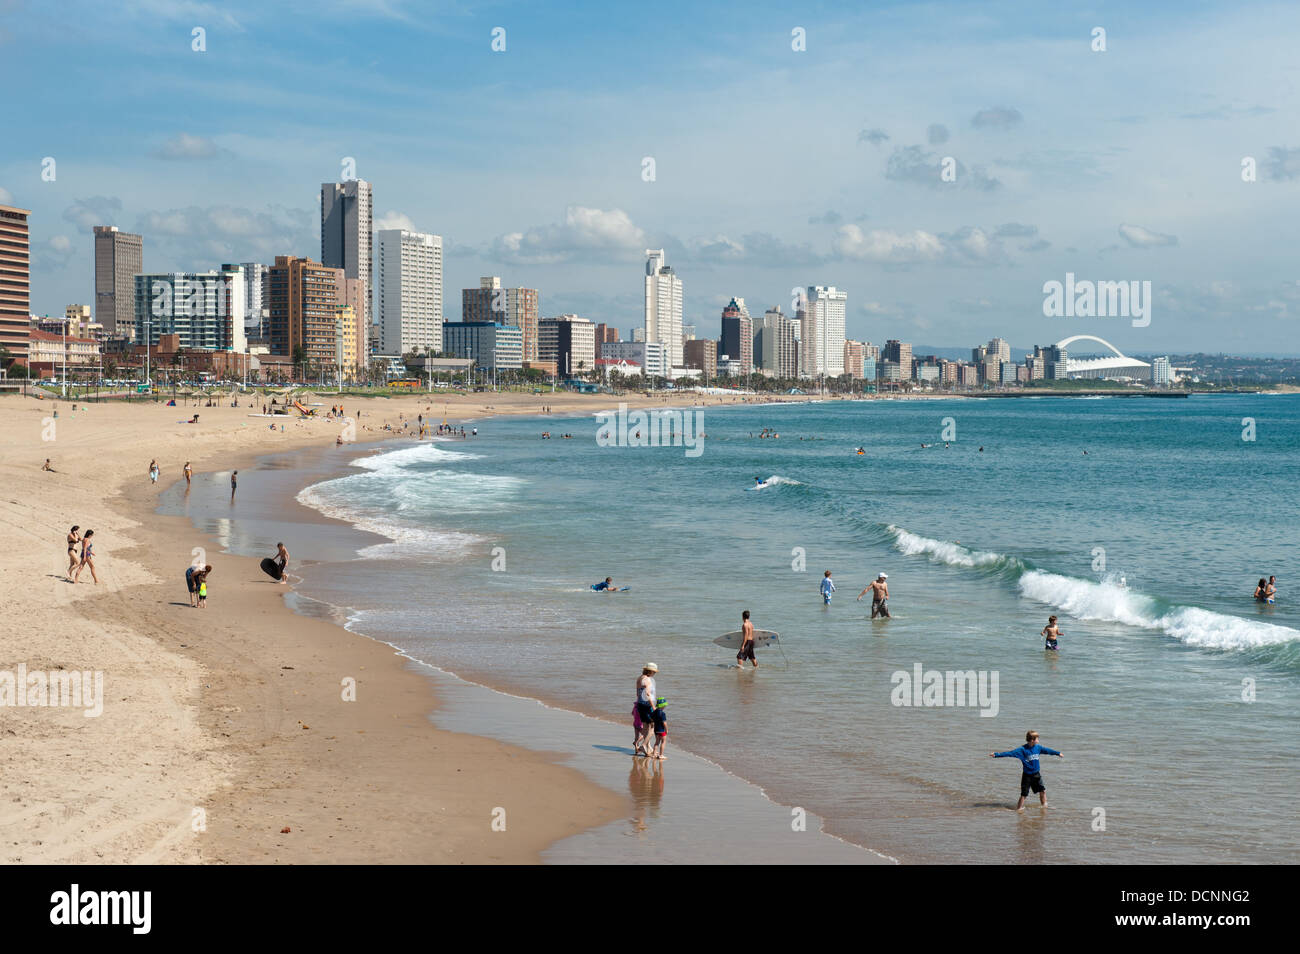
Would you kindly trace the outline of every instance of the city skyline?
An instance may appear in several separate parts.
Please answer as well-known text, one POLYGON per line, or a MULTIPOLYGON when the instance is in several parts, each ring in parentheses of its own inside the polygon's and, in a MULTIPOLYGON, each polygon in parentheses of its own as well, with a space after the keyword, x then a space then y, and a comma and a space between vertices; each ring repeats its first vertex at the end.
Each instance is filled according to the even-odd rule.
POLYGON ((33 72, 58 49, 65 80, 36 99, 13 103, 14 148, 0 159, 0 203, 32 209, 32 313, 60 315, 69 303, 94 303, 91 227, 106 224, 143 237, 148 272, 206 271, 225 262, 273 263, 276 255, 318 257, 320 183, 343 179, 347 160, 375 189, 374 225, 444 235, 444 288, 473 288, 479 275, 509 273, 512 285, 541 289, 550 315, 572 313, 631 330, 645 305, 632 275, 646 248, 661 248, 684 284, 683 322, 711 330, 733 293, 744 293, 754 314, 790 305, 792 288, 830 283, 850 293, 845 336, 875 342, 891 337, 951 347, 1002 335, 1019 349, 1086 331, 1112 340, 1128 354, 1190 351, 1297 354, 1282 333, 1300 305, 1300 287, 1286 246, 1300 179, 1300 151, 1287 139, 1297 94, 1285 38, 1300 12, 1281 5, 1247 4, 1279 28, 1245 40, 1252 17, 1161 3, 1140 11, 1103 7, 1082 17, 1020 4, 995 4, 1005 17, 948 4, 809 14, 759 4, 743 24, 705 10, 669 49, 637 30, 633 14, 578 5, 563 12, 466 8, 433 17, 405 3, 322 5, 322 35, 294 36, 298 10, 188 3, 177 12, 148 1, 111 14, 84 3, 72 26, 43 23, 29 5, 11 9, 0 37, 11 70, 33 72), (1044 318, 1044 285, 1073 274, 1087 280, 1152 282, 1150 326, 1109 318, 1044 318), (411 77, 403 64, 430 47, 447 67, 436 84, 411 77), (770 149, 771 139, 811 125, 819 127, 818 150, 770 149), (116 43, 116 84, 105 84, 89 50, 116 43), (287 111, 275 88, 313 88, 287 111), (491 30, 506 27, 506 50, 493 52, 491 30), (195 24, 205 29, 205 51, 191 49, 195 24), (1093 51, 1095 26, 1106 30, 1107 50, 1093 51), (1245 158, 1255 161, 1257 182, 1242 181, 1245 158), (793 29, 805 30, 806 49, 792 49, 793 29), (42 179, 45 156, 56 161, 54 180, 42 179), (955 181, 943 182, 944 158, 952 156, 955 181), (594 79, 574 92, 575 68, 594 79), (136 123, 138 137, 120 137, 122 122, 136 123), (585 123, 568 122, 580 97, 585 123), (931 67, 941 45, 946 67, 931 67))

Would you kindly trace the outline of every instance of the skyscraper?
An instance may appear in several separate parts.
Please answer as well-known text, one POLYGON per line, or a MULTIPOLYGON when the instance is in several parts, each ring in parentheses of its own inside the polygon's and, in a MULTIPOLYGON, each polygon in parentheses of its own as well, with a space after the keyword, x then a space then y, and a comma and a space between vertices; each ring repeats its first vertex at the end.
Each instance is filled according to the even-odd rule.
POLYGON ((897 365, 899 369, 899 376, 901 380, 911 380, 913 371, 912 347, 910 343, 905 343, 891 338, 886 343, 881 355, 882 363, 891 363, 897 365))
POLYGON ((380 350, 385 354, 402 355, 413 351, 424 352, 427 348, 437 352, 443 351, 442 239, 439 235, 403 230, 380 230, 375 233, 375 298, 380 350))
POLYGON ((523 360, 538 361, 538 323, 540 316, 540 295, 537 289, 527 288, 505 288, 498 276, 481 277, 479 289, 462 289, 462 322, 495 322, 519 328, 522 334, 523 360))
POLYGON ((156 347, 162 335, 177 335, 182 348, 243 352, 246 348, 245 323, 246 290, 243 267, 238 264, 223 264, 220 271, 141 274, 134 276, 133 319, 135 341, 156 347))
POLYGON ((10 358, 28 362, 30 331, 30 269, 29 210, 0 204, 0 346, 8 352, 10 358))
POLYGON ((986 350, 988 354, 996 356, 999 364, 1009 362, 1011 359, 1010 345, 1005 339, 997 338, 993 338, 988 343, 986 350))
POLYGON ((371 184, 365 180, 354 179, 339 183, 323 183, 321 187, 321 265, 342 269, 344 278, 363 280, 365 293, 356 317, 359 328, 368 329, 373 319, 372 297, 374 292, 372 272, 373 205, 371 184))
POLYGON ((831 286, 808 286, 803 309, 798 313, 802 326, 801 349, 803 356, 803 373, 811 377, 825 376, 836 377, 844 373, 845 322, 847 294, 831 286))
POLYGON ((752 320, 745 307, 743 298, 733 297, 722 313, 722 334, 718 352, 738 361, 741 374, 749 374, 754 370, 753 349, 754 330, 752 320))
POLYGON ((94 238, 94 260, 95 320, 103 326, 105 335, 131 334, 135 324, 135 276, 143 272, 142 255, 142 239, 140 235, 122 232, 115 226, 95 226, 93 230, 94 238))
POLYGON ((671 368, 682 367, 683 355, 682 320, 683 311, 682 282, 664 262, 664 250, 646 250, 647 260, 644 285, 645 319, 645 341, 664 344, 666 362, 671 368))
POLYGON ((333 366, 336 360, 336 310, 339 305, 339 286, 344 276, 341 268, 328 267, 304 257, 278 256, 269 273, 268 332, 273 353, 293 358, 300 348, 301 358, 326 366, 333 366))
POLYGON ((245 304, 244 311, 246 333, 250 338, 264 338, 263 320, 264 296, 269 266, 257 263, 240 263, 244 273, 245 304))
POLYGON ((798 355, 796 329, 797 324, 792 318, 785 316, 778 305, 765 312, 755 333, 755 366, 779 378, 794 378, 798 376, 798 355))

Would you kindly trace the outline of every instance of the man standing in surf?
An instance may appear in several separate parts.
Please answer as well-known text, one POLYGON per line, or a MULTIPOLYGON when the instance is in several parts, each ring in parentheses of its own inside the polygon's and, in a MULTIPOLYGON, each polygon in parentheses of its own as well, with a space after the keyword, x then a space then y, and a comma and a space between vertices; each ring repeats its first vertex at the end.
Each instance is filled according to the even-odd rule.
POLYGON ((757 664, 754 652, 754 628, 750 618, 750 611, 746 609, 742 613, 742 645, 737 655, 737 668, 742 670, 745 659, 749 659, 755 669, 757 664))
POLYGON ((887 574, 881 572, 876 580, 872 581, 867 588, 864 588, 858 596, 856 600, 861 601, 864 595, 870 591, 872 595, 872 601, 871 620, 877 619, 877 614, 884 618, 892 618, 888 608, 889 591, 887 584, 887 574))

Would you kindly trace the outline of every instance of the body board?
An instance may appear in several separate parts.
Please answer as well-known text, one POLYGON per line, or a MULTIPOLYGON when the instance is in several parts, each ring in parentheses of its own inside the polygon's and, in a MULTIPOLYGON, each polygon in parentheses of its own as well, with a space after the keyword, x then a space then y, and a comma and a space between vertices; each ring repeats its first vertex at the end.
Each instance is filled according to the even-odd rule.
POLYGON ((273 579, 279 581, 282 577, 282 572, 278 562, 274 559, 268 557, 263 559, 260 565, 262 570, 273 579))
MULTIPOLYGON (((743 640, 743 635, 741 631, 735 631, 718 636, 713 642, 717 645, 736 650, 741 648, 743 640)), ((756 649, 768 647, 779 639, 779 634, 773 631, 754 629, 754 645, 756 649)))

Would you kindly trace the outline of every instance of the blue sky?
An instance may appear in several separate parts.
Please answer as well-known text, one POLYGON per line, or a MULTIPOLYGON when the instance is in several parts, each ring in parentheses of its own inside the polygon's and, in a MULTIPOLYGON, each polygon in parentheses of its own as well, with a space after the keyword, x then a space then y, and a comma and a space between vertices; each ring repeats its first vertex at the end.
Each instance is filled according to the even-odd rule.
POLYGON ((145 234, 145 268, 162 271, 319 252, 318 185, 338 178, 344 156, 374 185, 377 224, 412 226, 444 236, 445 313, 459 318, 459 291, 487 273, 540 289, 544 315, 570 311, 626 329, 640 321, 643 249, 662 247, 684 283, 686 319, 713 336, 728 298, 743 295, 753 314, 779 303, 789 314, 793 286, 832 283, 848 291, 848 335, 878 343, 893 337, 936 346, 969 346, 999 335, 1021 348, 1079 333, 1101 334, 1128 352, 1213 351, 1300 353, 1289 334, 1300 314, 1300 271, 1294 246, 1300 195, 1300 4, 1100 3, 625 4, 407 3, 400 0, 236 3, 150 0, 56 4, 0 0, 0 71, 8 96, 0 158, 0 200, 33 209, 33 311, 46 314, 92 299, 91 225, 108 223, 145 234), (1042 285, 1072 272, 1080 279, 1152 281, 1152 323, 1137 329, 1124 319, 1044 318, 1042 285), (206 53, 191 50, 192 28, 206 30, 206 53), (1255 159, 1258 181, 1242 182, 1243 158, 1255 159), (955 160, 956 182, 939 180, 944 157, 955 160), (1106 29, 1106 52, 1092 51, 1094 27, 1106 29), (505 52, 491 50, 493 28, 505 28, 505 52), (40 178, 45 156, 56 160, 55 181, 40 178), (806 51, 792 50, 793 29, 806 31, 806 51), (655 181, 642 180, 643 158, 655 159, 655 181))

